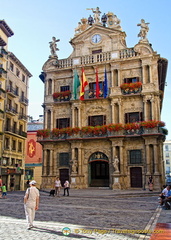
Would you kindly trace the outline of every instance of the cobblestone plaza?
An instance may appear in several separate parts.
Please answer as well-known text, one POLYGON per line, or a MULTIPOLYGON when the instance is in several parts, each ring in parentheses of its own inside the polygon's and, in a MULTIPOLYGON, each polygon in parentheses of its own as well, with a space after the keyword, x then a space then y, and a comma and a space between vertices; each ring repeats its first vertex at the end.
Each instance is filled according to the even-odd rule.
POLYGON ((1 215, 0 222, 0 234, 5 240, 18 239, 90 239, 120 239, 124 240, 143 239, 149 239, 154 229, 159 217, 161 223, 163 220, 161 212, 161 208, 158 208, 158 193, 151 193, 147 191, 114 191, 106 189, 97 189, 75 190, 71 189, 69 197, 63 197, 61 191, 61 198, 49 197, 48 192, 41 192, 40 203, 39 209, 36 214, 35 222, 34 223, 35 227, 31 230, 26 229, 27 226, 24 213, 23 204, 23 200, 24 192, 9 192, 7 198, 8 199, 0 199, 1 203, 0 208, 1 215))

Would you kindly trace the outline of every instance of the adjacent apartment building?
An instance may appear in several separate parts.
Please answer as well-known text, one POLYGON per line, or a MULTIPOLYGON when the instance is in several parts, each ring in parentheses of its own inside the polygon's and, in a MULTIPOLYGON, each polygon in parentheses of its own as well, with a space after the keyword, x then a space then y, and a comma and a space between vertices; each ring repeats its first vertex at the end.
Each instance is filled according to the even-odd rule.
POLYGON ((164 143, 164 149, 163 147, 164 154, 163 158, 165 169, 165 176, 166 182, 167 184, 171 184, 171 140, 166 140, 164 143))
POLYGON ((110 12, 101 16, 98 6, 88 18, 82 18, 70 42, 73 48, 71 55, 65 59, 58 59, 57 50, 57 40, 54 36, 50 45, 51 54, 43 66, 43 71, 40 77, 44 84, 44 130, 38 131, 38 141, 43 145, 43 159, 42 188, 53 187, 55 176, 59 176, 62 182, 68 178, 71 183, 71 187, 83 188, 94 187, 108 187, 112 189, 148 188, 148 179, 151 174, 154 180, 154 189, 160 189, 164 181, 163 150, 163 143, 165 136, 163 128, 165 124, 161 120, 161 114, 167 67, 167 60, 159 55, 153 48, 147 37, 149 26, 142 18, 137 28, 139 39, 138 43, 132 47, 127 47, 126 40, 126 33, 122 30, 120 21, 114 13, 110 12))
MULTIPOLYGON (((9 190, 11 185, 15 190, 24 190, 24 179, 25 157, 25 147, 27 135, 27 124, 28 102, 28 93, 29 79, 32 75, 16 56, 11 52, 7 51, 6 72, 7 76, 4 82, 5 97, 4 100, 4 120, 2 144, 1 161, 1 173, 3 182, 7 184, 9 190)), ((7 27, 7 28, 9 32, 9 27, 7 27)))

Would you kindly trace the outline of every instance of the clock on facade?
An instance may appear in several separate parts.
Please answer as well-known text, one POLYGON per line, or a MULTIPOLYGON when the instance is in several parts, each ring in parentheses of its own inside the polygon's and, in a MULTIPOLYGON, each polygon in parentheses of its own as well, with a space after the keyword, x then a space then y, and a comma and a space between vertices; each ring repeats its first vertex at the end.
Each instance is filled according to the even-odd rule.
POLYGON ((100 42, 102 38, 101 35, 97 34, 96 34, 94 35, 93 35, 91 39, 93 43, 99 43, 100 42))

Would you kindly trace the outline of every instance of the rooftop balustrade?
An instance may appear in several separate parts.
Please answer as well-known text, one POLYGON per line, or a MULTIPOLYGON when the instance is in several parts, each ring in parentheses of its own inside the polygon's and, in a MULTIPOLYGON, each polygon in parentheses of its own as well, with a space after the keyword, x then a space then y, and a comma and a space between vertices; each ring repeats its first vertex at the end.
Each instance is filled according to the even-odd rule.
POLYGON ((76 58, 59 59, 57 62, 56 67, 59 68, 67 68, 72 67, 75 65, 82 65, 98 63, 98 62, 103 63, 104 61, 104 63, 113 59, 115 60, 118 59, 122 59, 135 57, 139 55, 137 52, 135 52, 133 48, 127 48, 116 52, 117 53, 107 52, 101 53, 88 55, 75 57, 76 58), (77 64, 74 63, 74 60, 76 60, 77 64))

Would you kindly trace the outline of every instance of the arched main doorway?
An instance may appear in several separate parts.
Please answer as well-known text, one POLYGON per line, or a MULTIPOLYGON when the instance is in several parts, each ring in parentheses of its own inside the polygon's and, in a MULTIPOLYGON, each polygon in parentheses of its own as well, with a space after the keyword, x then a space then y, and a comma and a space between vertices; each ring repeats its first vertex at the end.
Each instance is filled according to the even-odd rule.
POLYGON ((89 186, 94 187, 108 187, 109 185, 109 162, 107 157, 104 153, 100 152, 96 152, 91 155, 89 161, 89 186))

